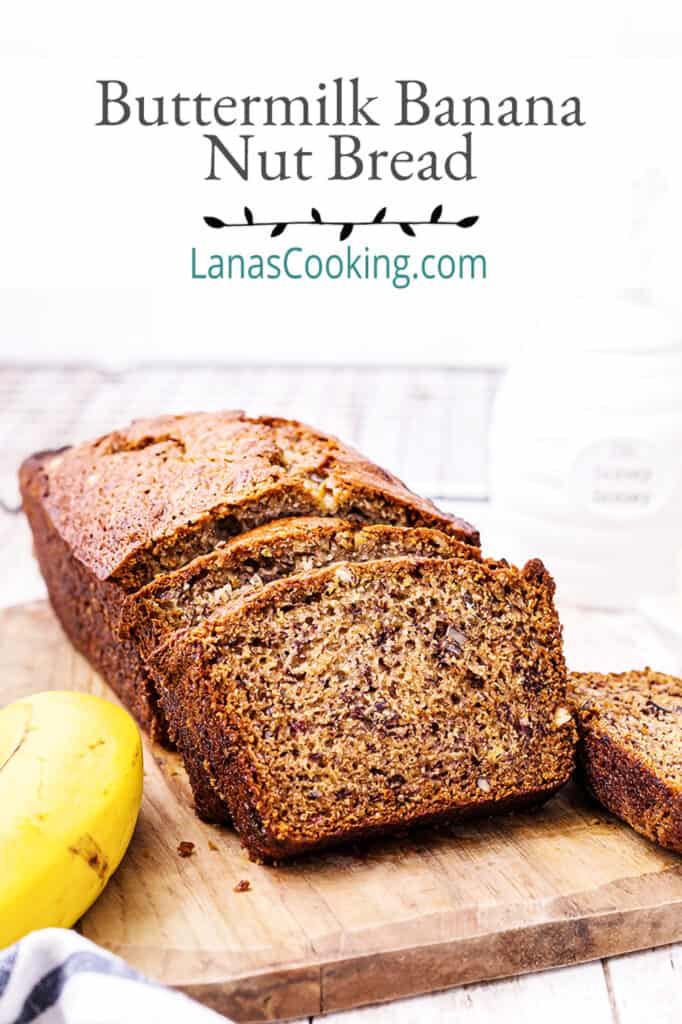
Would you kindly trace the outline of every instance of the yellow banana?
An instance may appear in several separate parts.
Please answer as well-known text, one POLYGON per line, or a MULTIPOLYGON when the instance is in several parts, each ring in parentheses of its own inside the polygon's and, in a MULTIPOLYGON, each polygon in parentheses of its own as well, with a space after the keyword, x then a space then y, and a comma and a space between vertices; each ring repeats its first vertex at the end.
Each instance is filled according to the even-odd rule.
POLYGON ((97 897, 122 859, 130 841, 140 807, 143 779, 142 749, 139 732, 131 717, 116 705, 90 694, 52 691, 35 695, 0 709, 0 949, 35 929, 52 926, 71 927, 97 897))

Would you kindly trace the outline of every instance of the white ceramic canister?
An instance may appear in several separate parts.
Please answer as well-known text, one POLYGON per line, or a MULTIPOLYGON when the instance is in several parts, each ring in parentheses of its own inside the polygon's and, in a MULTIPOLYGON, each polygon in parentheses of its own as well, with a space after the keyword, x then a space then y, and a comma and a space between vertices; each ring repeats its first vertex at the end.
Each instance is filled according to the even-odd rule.
POLYGON ((679 582, 679 557, 682 546, 682 328, 641 299, 626 297, 566 320, 543 345, 514 362, 503 380, 496 398, 490 437, 491 539, 494 552, 519 562, 539 555, 557 580, 560 600, 581 605, 617 608, 634 607, 643 596, 676 594, 679 582))

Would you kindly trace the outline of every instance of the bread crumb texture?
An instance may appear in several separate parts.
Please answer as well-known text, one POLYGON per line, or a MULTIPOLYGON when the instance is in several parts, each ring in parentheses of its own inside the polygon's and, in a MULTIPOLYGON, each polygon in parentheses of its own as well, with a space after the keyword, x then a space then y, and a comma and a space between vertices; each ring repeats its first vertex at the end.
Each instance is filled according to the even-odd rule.
POLYGON ((476 813, 541 801, 565 782, 572 773, 575 727, 567 706, 560 627, 552 601, 554 583, 538 561, 520 571, 503 563, 405 557, 357 564, 342 563, 272 583, 194 628, 174 635, 156 653, 161 699, 181 742, 202 750, 218 793, 225 799, 249 853, 256 859, 276 860, 327 844, 419 821, 476 813))
MULTIPOLYGON (((173 631, 192 626, 224 609, 237 599, 274 580, 342 561, 360 562, 411 554, 422 557, 463 558, 481 558, 479 548, 462 542, 436 529, 403 527, 383 524, 363 525, 334 517, 311 517, 305 516, 274 521, 237 537, 205 555, 197 557, 187 565, 158 577, 128 599, 124 617, 125 634, 134 636, 138 648, 149 654, 173 631)), ((350 581, 350 569, 342 569, 350 581)))

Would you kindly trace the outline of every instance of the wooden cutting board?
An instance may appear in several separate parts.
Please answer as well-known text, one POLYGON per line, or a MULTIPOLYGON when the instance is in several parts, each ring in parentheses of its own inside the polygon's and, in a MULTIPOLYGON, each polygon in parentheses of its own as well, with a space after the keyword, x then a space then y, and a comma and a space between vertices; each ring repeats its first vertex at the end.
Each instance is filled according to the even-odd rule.
MULTIPOLYGON (((145 752, 145 793, 138 827, 127 856, 105 891, 80 924, 81 933, 120 955, 149 976, 176 987, 240 1022, 305 1016, 682 940, 682 859, 655 847, 610 817, 571 785, 538 812, 414 833, 309 858, 279 869, 250 864, 231 830, 202 824, 194 816, 186 777, 178 757, 148 743, 145 752), (195 843, 194 855, 184 859, 176 851, 180 841, 195 843), (251 883, 247 892, 233 891, 242 879, 251 883)), ((111 692, 69 646, 46 603, 39 603, 0 611, 0 704, 43 689, 75 689, 112 697, 111 692)))

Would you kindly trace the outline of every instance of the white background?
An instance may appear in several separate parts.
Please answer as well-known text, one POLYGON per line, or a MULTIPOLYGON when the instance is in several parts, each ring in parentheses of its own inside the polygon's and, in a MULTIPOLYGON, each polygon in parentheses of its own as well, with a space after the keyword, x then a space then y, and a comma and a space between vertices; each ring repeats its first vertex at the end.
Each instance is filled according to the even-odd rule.
MULTIPOLYGON (((553 329, 578 297, 583 299, 581 323, 590 330, 590 304, 629 285, 649 284, 659 304, 681 310, 676 251, 681 233, 679 115, 682 47, 677 3, 575 3, 561 8, 541 2, 465 3, 221 3, 16 3, 0 27, 3 152, 0 198, 0 344, 5 360, 124 363, 161 359, 369 362, 506 363, 529 337, 552 346, 553 329), (392 128, 396 78, 423 78, 432 96, 581 95, 587 127, 474 128, 474 182, 327 182, 322 158, 315 182, 205 181, 207 150, 199 128, 98 128, 98 78, 123 78, 134 95, 315 93, 317 82, 359 75, 364 92, 380 94, 384 126, 363 133, 367 148, 459 149, 460 128, 392 128), (400 292, 383 282, 190 282, 190 248, 229 249, 228 232, 212 232, 201 223, 206 212, 232 219, 247 204, 266 219, 305 214, 312 204, 334 218, 370 216, 383 204, 395 215, 424 216, 439 202, 452 218, 476 212, 482 220, 469 232, 424 229, 414 242, 389 229, 353 241, 420 253, 462 245, 487 254, 488 281, 420 283, 400 292)), ((325 128, 253 129, 265 146, 308 147, 326 155, 325 128)), ((254 250, 310 240, 293 232, 271 242, 253 228, 248 237, 254 250)))

